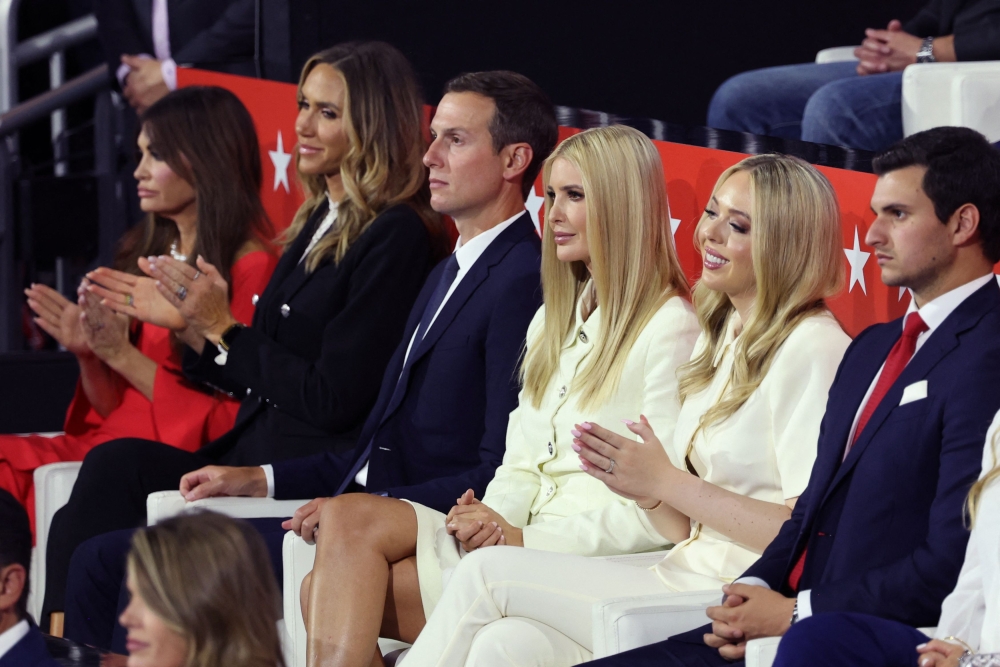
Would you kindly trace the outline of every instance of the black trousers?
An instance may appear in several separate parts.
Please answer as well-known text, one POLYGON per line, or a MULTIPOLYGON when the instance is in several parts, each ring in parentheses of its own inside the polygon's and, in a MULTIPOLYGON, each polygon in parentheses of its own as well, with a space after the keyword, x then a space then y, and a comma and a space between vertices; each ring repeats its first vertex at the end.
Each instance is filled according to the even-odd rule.
POLYGON ((119 439, 95 447, 86 456, 67 505, 55 514, 50 530, 46 558, 46 587, 40 626, 47 631, 51 612, 65 610, 65 593, 71 557, 76 549, 88 539, 116 530, 137 528, 146 525, 146 496, 152 492, 178 489, 180 478, 185 474, 212 463, 208 458, 156 442, 138 439, 119 439))
MULTIPOLYGON (((127 632, 117 621, 130 600, 125 583, 127 555, 135 528, 106 533, 88 540, 78 547, 72 556, 65 596, 65 637, 75 642, 125 655, 127 651, 125 642, 127 632)), ((248 519, 264 539, 278 586, 281 591, 283 581, 282 548, 285 530, 281 528, 282 518, 248 519)))
POLYGON ((711 625, 707 625, 691 631, 680 634, 660 642, 600 659, 588 664, 598 667, 741 667, 746 663, 742 660, 733 662, 723 659, 717 650, 704 644, 703 635, 711 631, 711 625))

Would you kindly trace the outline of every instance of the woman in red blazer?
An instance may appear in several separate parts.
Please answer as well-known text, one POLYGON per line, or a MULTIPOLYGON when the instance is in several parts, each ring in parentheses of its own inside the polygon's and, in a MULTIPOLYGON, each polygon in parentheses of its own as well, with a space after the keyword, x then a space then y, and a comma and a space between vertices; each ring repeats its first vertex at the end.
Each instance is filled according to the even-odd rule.
POLYGON ((78 358, 81 376, 65 420, 64 436, 0 435, 0 487, 8 490, 26 506, 34 526, 33 471, 41 465, 62 461, 80 461, 95 445, 121 437, 149 438, 192 452, 232 427, 239 404, 230 395, 188 381, 181 372, 181 350, 189 331, 176 309, 156 293, 155 282, 140 271, 146 257, 168 253, 193 265, 199 255, 219 268, 230 289, 233 316, 245 323, 251 322, 256 294, 262 293, 278 260, 269 240, 274 234, 259 197, 262 174, 256 133, 249 113, 232 93, 210 87, 175 90, 142 115, 138 146, 141 156, 135 175, 145 222, 132 228, 121 241, 115 269, 102 268, 89 274, 79 288, 77 304, 45 285, 34 284, 25 292, 38 325, 78 358), (114 287, 127 294, 125 307, 113 311, 106 300, 114 287))

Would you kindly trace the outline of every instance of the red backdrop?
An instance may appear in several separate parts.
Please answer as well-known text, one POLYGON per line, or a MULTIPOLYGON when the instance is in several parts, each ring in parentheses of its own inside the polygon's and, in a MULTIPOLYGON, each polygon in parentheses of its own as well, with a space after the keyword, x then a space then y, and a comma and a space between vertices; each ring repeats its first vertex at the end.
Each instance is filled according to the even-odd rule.
MULTIPOLYGON (((182 68, 178 70, 178 85, 218 85, 233 91, 247 107, 254 118, 261 146, 264 175, 263 202, 278 230, 286 228, 303 198, 296 181, 293 154, 295 142, 296 90, 295 85, 253 79, 182 68)), ((869 248, 862 244, 867 229, 873 218, 869 203, 875 180, 872 174, 820 167, 836 189, 842 213, 843 241, 848 280, 843 291, 829 305, 852 337, 870 324, 902 316, 911 297, 900 289, 887 287, 879 280, 879 271, 869 248)), ((700 273, 701 262, 692 243, 694 227, 717 179, 723 170, 742 159, 743 154, 665 142, 654 141, 663 159, 676 243, 680 259, 692 282, 700 273)), ((525 204, 538 225, 543 214, 540 180, 525 204)), ((580 130, 564 127, 559 129, 561 139, 580 130)))

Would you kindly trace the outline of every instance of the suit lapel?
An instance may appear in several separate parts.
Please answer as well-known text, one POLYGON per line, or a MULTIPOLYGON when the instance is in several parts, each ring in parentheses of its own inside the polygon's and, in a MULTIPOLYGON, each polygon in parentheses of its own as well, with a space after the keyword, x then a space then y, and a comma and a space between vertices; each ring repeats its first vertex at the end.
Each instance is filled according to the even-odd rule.
POLYGON ((865 451, 871 444, 882 425, 894 408, 898 407, 904 389, 911 384, 926 378, 939 362, 959 345, 959 335, 975 326, 988 310, 1000 303, 1000 291, 995 281, 991 281, 970 296, 952 312, 916 353, 887 392, 871 417, 835 476, 826 495, 851 471, 865 451))
MULTIPOLYGON (((380 424, 385 422, 397 409, 406 393, 411 368, 432 349, 435 344, 452 323, 463 306, 472 296, 489 275, 490 269, 501 261, 514 246, 520 242, 529 234, 536 233, 529 214, 525 213, 516 220, 491 243, 462 279, 421 341, 414 341, 413 348, 405 362, 398 383, 400 390, 395 392, 381 419, 380 424)), ((408 331, 408 335, 412 337, 412 331, 408 331)), ((431 277, 440 274, 436 272, 431 277)))

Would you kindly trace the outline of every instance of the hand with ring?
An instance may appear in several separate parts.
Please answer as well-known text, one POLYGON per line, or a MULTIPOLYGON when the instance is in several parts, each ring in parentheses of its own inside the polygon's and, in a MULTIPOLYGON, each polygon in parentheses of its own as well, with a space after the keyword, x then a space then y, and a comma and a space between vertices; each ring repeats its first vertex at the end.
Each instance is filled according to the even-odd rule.
POLYGON ((155 279, 144 276, 138 276, 104 267, 100 267, 86 275, 91 284, 86 289, 100 298, 102 304, 121 314, 158 326, 179 332, 187 327, 187 323, 178 310, 157 290, 155 279))
POLYGON ((216 267, 199 256, 197 260, 197 268, 168 256, 140 259, 140 268, 156 281, 156 287, 160 294, 176 308, 194 332, 216 346, 222 334, 232 325, 238 323, 230 310, 228 285, 216 267))
POLYGON ((641 442, 624 437, 594 423, 585 422, 577 425, 571 432, 574 437, 572 447, 579 455, 582 469, 592 476, 604 482, 615 493, 644 504, 654 504, 661 495, 658 491, 670 478, 671 474, 684 474, 673 466, 665 450, 644 416, 640 416, 640 422, 622 420, 630 431, 639 437, 641 442))

